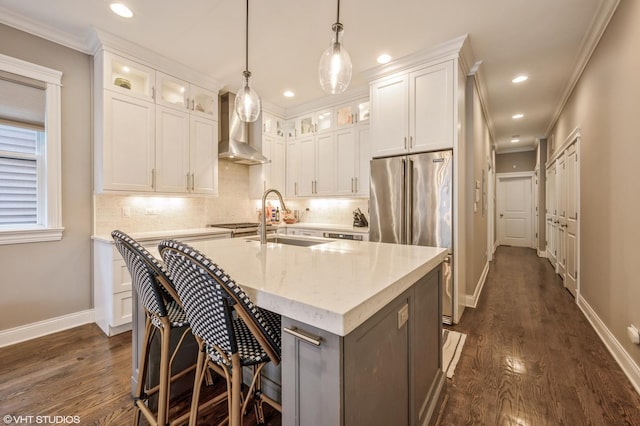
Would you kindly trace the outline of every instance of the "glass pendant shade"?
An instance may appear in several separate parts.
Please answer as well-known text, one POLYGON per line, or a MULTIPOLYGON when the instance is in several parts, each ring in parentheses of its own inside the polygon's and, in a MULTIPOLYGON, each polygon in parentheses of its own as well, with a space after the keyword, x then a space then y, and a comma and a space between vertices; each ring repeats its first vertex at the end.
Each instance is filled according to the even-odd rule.
POLYGON ((321 56, 319 67, 319 78, 321 87, 326 92, 332 94, 338 94, 344 92, 347 88, 350 82, 352 75, 352 64, 349 54, 344 47, 342 40, 343 32, 343 27, 339 22, 332 26, 333 36, 330 45, 321 56))
POLYGON ((251 72, 245 71, 243 74, 243 85, 237 93, 235 100, 235 109, 241 121, 246 122, 255 122, 259 116, 261 109, 261 100, 257 92, 250 87, 251 72))

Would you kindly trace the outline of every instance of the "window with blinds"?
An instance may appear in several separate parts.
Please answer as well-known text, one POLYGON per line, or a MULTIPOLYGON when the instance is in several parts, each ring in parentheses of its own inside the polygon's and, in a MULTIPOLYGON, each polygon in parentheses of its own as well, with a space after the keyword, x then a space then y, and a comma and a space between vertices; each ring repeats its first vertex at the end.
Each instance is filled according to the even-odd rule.
POLYGON ((0 245, 62 240, 64 228, 62 224, 61 157, 61 84, 62 72, 0 53, 0 245))
POLYGON ((0 226, 38 224, 38 191, 39 141, 43 136, 43 132, 32 129, 0 124, 0 226))

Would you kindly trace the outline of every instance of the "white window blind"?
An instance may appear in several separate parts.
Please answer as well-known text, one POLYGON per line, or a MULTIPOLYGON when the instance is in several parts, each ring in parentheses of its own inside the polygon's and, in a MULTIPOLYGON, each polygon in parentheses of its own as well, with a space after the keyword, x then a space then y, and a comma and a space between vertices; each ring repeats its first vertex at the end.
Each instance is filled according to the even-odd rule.
POLYGON ((12 126, 0 125, 0 226, 27 224, 38 224, 38 147, 39 131, 12 126))

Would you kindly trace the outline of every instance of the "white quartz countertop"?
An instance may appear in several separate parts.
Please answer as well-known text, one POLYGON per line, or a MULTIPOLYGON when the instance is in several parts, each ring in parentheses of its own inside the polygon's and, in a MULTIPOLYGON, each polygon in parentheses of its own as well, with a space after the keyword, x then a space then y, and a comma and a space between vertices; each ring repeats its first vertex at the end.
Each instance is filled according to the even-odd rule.
POLYGON ((338 335, 345 336, 411 286, 419 279, 440 264, 446 257, 448 250, 440 248, 345 240, 337 240, 309 247, 303 247, 271 243, 261 246, 259 241, 251 241, 244 238, 218 240, 199 240, 188 244, 199 250, 226 271, 241 286, 258 306, 338 335))
POLYGON ((359 233, 368 234, 370 228, 366 227, 356 227, 348 225, 322 224, 324 223, 311 223, 300 222, 293 224, 279 224, 279 228, 297 228, 308 229, 323 230, 339 232, 359 233))
MULTIPOLYGON (((171 239, 173 238, 177 239, 189 237, 196 237, 217 236, 226 234, 231 235, 231 229, 208 227, 206 228, 195 228, 189 229, 169 230, 146 232, 136 232, 130 233, 123 229, 121 230, 126 233, 135 240, 141 241, 154 240, 171 239)), ((113 241, 111 235, 94 235, 91 239, 109 242, 113 241)))

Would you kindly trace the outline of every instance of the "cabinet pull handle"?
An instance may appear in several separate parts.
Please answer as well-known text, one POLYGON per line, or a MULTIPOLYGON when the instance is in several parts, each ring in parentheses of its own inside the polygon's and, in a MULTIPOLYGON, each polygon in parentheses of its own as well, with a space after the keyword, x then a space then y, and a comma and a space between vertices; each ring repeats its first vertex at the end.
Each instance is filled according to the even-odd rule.
POLYGON ((355 182, 355 191, 353 192, 357 193, 358 191, 358 178, 356 177, 354 178, 355 182))
POLYGON ((413 145, 413 137, 411 136, 409 136, 409 147, 410 149, 413 145))
POLYGON ((185 106, 188 111, 190 108, 190 99, 188 98, 186 98, 185 106))
POLYGON ((191 110, 195 110, 195 99, 192 99, 191 102, 191 110))
POLYGON ((294 182, 294 195, 296 195, 297 197, 298 193, 298 183, 296 182, 294 182))
POLYGON ((405 135, 404 140, 404 149, 407 149, 407 138, 405 135))
POLYGON ((351 190, 353 194, 354 191, 354 179, 352 176, 351 181, 351 190))
POLYGON ((191 175, 191 180, 192 186, 191 184, 192 190, 193 191, 195 191, 195 175, 193 172, 191 175))
POLYGON ((188 192, 190 188, 190 175, 188 172, 186 175, 186 188, 188 192))
POLYGON ((154 167, 152 170, 152 189, 155 189, 156 181, 156 172, 154 167))
POLYGON ((303 330, 299 329, 296 327, 287 328, 289 327, 283 327, 283 331, 296 337, 308 343, 312 344, 316 346, 320 346, 322 338, 321 336, 314 335, 303 330))

